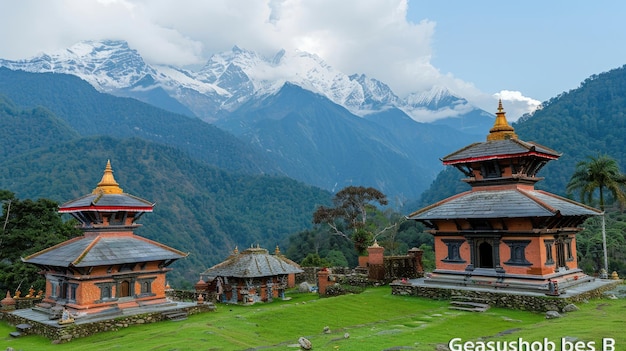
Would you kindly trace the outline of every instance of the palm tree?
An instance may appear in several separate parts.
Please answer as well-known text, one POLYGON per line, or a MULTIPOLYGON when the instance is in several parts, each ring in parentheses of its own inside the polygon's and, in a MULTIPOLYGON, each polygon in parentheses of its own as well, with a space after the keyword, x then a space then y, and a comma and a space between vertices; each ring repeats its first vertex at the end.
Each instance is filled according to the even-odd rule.
POLYGON ((624 189, 626 185, 626 176, 620 172, 619 167, 616 160, 606 155, 598 155, 597 157, 589 156, 587 161, 581 161, 577 164, 576 169, 569 182, 566 189, 569 194, 574 190, 578 190, 580 195, 581 201, 588 204, 593 204, 594 195, 598 192, 599 196, 599 206, 602 213, 602 233, 604 257, 604 268, 608 273, 608 263, 606 243, 605 222, 604 212, 605 208, 605 190, 610 192, 614 199, 622 206, 626 203, 626 193, 624 189))
POLYGON ((626 204, 626 192, 623 190, 626 185, 626 176, 620 172, 619 167, 616 160, 606 155, 598 155, 597 157, 589 156, 587 161, 581 161, 577 164, 576 169, 569 182, 566 189, 569 194, 574 190, 578 190, 580 195, 581 201, 591 205, 595 194, 597 190, 599 194, 599 204, 600 210, 604 211, 605 207, 605 190, 608 190, 617 201, 622 205, 626 204))

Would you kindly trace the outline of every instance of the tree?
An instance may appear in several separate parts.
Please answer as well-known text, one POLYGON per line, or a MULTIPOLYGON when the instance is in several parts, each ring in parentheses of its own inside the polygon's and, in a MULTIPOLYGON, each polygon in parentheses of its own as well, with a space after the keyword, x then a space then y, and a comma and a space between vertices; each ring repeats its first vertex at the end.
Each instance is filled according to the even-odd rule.
MULTIPOLYGON (((354 243, 356 251, 360 254, 364 254, 366 249, 373 241, 374 235, 368 225, 368 212, 376 210, 375 202, 382 206, 387 205, 388 201, 385 195, 377 189, 371 187, 355 186, 348 186, 340 191, 334 196, 333 201, 334 207, 319 206, 313 215, 313 223, 318 224, 327 224, 332 230, 334 234, 339 235, 354 243), (344 230, 349 230, 353 233, 345 233, 344 230)), ((393 225, 380 231, 378 234, 398 225, 393 223, 393 225)))
POLYGON ((577 165, 575 170, 568 184, 566 189, 568 193, 578 190, 582 202, 592 205, 596 190, 599 194, 599 204, 600 210, 605 211, 605 191, 609 191, 616 200, 622 205, 626 204, 626 192, 623 190, 626 185, 626 175, 620 173, 619 167, 616 160, 606 155, 598 155, 597 157, 589 156, 587 161, 580 161, 577 165))
POLYGON ((328 267, 332 265, 327 259, 323 258, 321 258, 318 254, 314 253, 310 253, 302 260, 300 265, 303 267, 328 267))
POLYGON ((0 199, 3 203, 2 224, 0 235, 0 286, 3 291, 7 289, 16 290, 21 283, 22 292, 32 286, 37 290, 43 288, 45 280, 38 273, 39 269, 33 265, 22 263, 22 258, 62 242, 81 233, 75 226, 76 222, 72 220, 64 223, 58 211, 58 204, 52 200, 42 199, 35 201, 28 199, 23 201, 16 198, 13 193, 0 190, 0 199))
POLYGON ((576 168, 566 188, 569 194, 575 190, 579 191, 580 197, 582 202, 592 205, 594 201, 594 195, 597 191, 599 195, 599 207, 602 212, 602 238, 604 258, 604 268, 608 273, 608 263, 604 213, 605 207, 605 190, 610 192, 615 200, 622 206, 626 203, 626 194, 623 187, 626 186, 626 176, 620 172, 619 167, 616 160, 606 155, 598 155, 597 157, 589 156, 587 161, 580 161, 576 166, 576 168))

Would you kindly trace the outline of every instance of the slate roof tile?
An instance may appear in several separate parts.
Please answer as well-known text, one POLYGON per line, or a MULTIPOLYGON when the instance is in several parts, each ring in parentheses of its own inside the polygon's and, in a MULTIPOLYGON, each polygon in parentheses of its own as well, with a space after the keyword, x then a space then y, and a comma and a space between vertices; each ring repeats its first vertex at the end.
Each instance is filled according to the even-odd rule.
POLYGON ((550 217, 558 214, 568 216, 589 216, 600 215, 600 211, 559 196, 538 190, 527 191, 516 189, 514 190, 493 190, 469 191, 449 198, 419 210, 407 216, 408 219, 423 220, 460 219, 464 218, 473 219, 535 217, 550 217))
POLYGON ((92 207, 96 210, 109 207, 124 208, 141 208, 146 212, 151 212, 154 205, 151 202, 129 194, 121 193, 123 194, 88 194, 73 200, 66 202, 59 207, 59 212, 63 213, 68 212, 74 212, 78 208, 82 209, 83 208, 92 207))
POLYGON ((471 144, 459 150, 444 157, 442 160, 445 164, 453 164, 459 161, 478 158, 500 158, 504 155, 509 155, 517 157, 521 154, 532 152, 536 152, 547 155, 551 158, 556 158, 560 157, 560 153, 541 145, 535 143, 522 141, 518 139, 507 139, 503 140, 496 140, 471 144))
POLYGON ((39 252, 23 259, 23 262, 60 267, 86 267, 141 262, 177 259, 188 256, 187 254, 161 244, 139 236, 130 235, 128 236, 84 236, 73 239, 39 252))
POLYGON ((218 276, 223 277, 249 278, 273 276, 294 273, 300 273, 304 271, 298 265, 282 256, 268 254, 268 250, 257 248, 251 248, 230 257, 224 261, 206 270, 201 275, 205 281, 211 280, 218 276))

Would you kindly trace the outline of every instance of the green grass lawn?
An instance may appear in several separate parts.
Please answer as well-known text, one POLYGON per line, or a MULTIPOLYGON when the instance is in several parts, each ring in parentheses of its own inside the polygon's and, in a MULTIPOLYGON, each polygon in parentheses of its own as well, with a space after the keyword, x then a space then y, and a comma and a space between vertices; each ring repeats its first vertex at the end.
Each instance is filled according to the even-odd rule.
POLYGON ((614 338, 615 351, 626 350, 626 333, 622 332, 626 310, 626 301, 602 299, 579 305, 580 311, 568 313, 563 318, 546 320, 544 314, 495 308, 479 313, 450 310, 448 301, 436 301, 413 297, 392 296, 389 287, 369 288, 361 294, 319 299, 316 294, 290 294, 293 300, 246 306, 218 304, 217 312, 194 315, 185 321, 173 322, 169 321, 128 327, 118 331, 105 333, 54 346, 50 340, 32 335, 15 339, 7 335, 16 329, 0 321, 0 351, 10 347, 16 350, 78 350, 82 351, 129 350, 299 350, 295 346, 299 337, 304 336, 312 342, 314 350, 435 350, 436 344, 447 344, 453 338, 461 338, 465 341, 495 341, 504 342, 522 339, 529 342, 543 342, 545 337, 559 345, 554 351, 560 351, 561 337, 571 343, 583 342, 587 351, 591 351, 589 346, 595 346, 595 350, 601 350, 602 338, 614 338), (326 335, 323 331, 326 325, 332 331, 326 335), (350 338, 343 337, 346 332, 350 338))

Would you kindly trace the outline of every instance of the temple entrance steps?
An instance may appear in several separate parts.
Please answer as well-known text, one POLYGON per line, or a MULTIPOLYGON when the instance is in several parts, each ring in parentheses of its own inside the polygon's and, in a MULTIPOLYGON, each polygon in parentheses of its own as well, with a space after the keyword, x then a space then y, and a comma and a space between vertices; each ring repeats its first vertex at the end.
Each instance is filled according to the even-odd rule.
POLYGON ((479 298, 475 298, 464 296, 451 296, 452 300, 450 302, 450 309, 466 311, 473 312, 484 312, 490 308, 490 305, 486 303, 484 299, 479 298))
POLYGON ((170 310, 172 311, 167 311, 160 313, 167 319, 173 321, 177 321, 186 320, 188 316, 187 312, 183 310, 170 310))
POLYGON ((27 335, 30 330, 33 327, 29 324, 24 323, 16 325, 16 331, 12 332, 9 333, 10 336, 15 338, 19 337, 23 335, 27 335))

